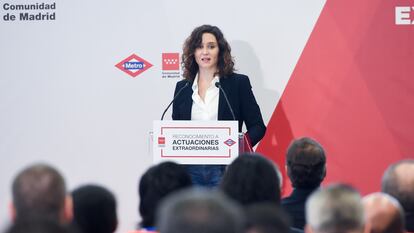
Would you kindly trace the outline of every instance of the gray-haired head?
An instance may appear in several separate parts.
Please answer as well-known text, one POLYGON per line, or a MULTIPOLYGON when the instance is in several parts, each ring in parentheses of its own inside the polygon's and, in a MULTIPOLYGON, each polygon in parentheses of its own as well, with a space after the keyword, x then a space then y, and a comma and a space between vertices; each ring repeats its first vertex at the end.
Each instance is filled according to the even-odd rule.
POLYGON ((164 233, 239 233, 243 232, 244 218, 241 208, 234 202, 218 191, 202 189, 193 189, 195 188, 179 191, 166 198, 161 204, 157 217, 157 230, 164 233))
POLYGON ((408 159, 399 161, 389 166, 385 172, 382 178, 382 192, 389 194, 397 199, 400 203, 405 211, 410 212, 414 212, 414 159, 408 159))
POLYGON ((373 193, 366 196, 362 200, 364 208, 366 221, 369 233, 404 233, 404 212, 401 206, 398 201, 393 197, 385 193, 381 193, 373 193))
POLYGON ((364 228, 364 213, 360 194, 350 186, 342 184, 335 184, 322 189, 320 189, 314 192, 307 201, 306 206, 306 215, 308 227, 314 232, 321 233, 334 233, 357 232, 362 232, 364 228))

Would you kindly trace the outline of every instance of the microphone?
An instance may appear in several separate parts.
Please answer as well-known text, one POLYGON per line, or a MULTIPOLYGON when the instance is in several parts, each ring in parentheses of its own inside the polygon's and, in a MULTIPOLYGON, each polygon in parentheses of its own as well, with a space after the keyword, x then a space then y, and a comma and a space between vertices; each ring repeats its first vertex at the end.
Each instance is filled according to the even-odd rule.
POLYGON ((218 89, 222 92, 227 104, 229 109, 230 109, 231 114, 233 118, 233 120, 236 120, 233 110, 229 101, 227 97, 226 93, 222 87, 221 86, 220 82, 216 82, 215 85, 218 88, 220 88, 218 89))
POLYGON ((164 111, 161 118, 161 122, 163 120, 165 115, 167 111, 173 103, 175 100, 185 88, 189 86, 190 82, 191 81, 187 81, 184 86, 180 89, 179 90, 167 107, 164 111))

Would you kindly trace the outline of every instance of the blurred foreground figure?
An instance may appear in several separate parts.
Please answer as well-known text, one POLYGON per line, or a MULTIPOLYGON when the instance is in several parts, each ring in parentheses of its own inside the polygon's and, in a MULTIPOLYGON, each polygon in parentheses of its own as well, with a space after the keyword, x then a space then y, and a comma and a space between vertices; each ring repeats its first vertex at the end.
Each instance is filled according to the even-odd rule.
POLYGON ((307 224, 305 228, 306 233, 364 233, 364 214, 360 196, 358 192, 349 186, 338 184, 337 185, 333 185, 318 190, 311 195, 306 204, 306 210, 307 224))
POLYGON ((290 225, 288 217, 282 210, 279 206, 271 205, 264 203, 254 204, 247 207, 246 212, 246 233, 291 233, 290 225))
POLYGON ((190 177, 186 170, 182 165, 172 162, 163 162, 149 168, 140 179, 138 191, 139 195, 139 210, 142 220, 137 230, 136 230, 129 233, 135 233, 153 231, 157 231, 155 226, 156 220, 156 212, 162 200, 171 194, 185 188, 192 186, 192 182, 190 177))
POLYGON ((220 192, 216 191, 200 189, 187 189, 179 192, 167 198, 163 201, 158 213, 158 230, 163 233, 242 233, 244 225, 244 217, 242 213, 242 209, 220 192))
POLYGON ((29 219, 25 218, 27 219, 19 220, 18 220, 12 224, 12 226, 8 228, 5 232, 6 233, 79 233, 68 227, 68 225, 64 225, 50 219, 45 218, 29 219))
POLYGON ((45 164, 36 164, 28 167, 21 171, 15 178, 12 185, 12 195, 13 199, 12 206, 12 218, 15 220, 19 220, 45 218, 62 223, 68 223, 72 220, 73 214, 71 196, 66 194, 66 190, 64 178, 62 176, 55 168, 45 164))
POLYGON ((226 195, 244 206, 252 204, 267 202, 279 206, 281 197, 281 184, 280 173, 276 165, 272 161, 257 153, 244 153, 235 159, 227 168, 219 187, 226 195))
POLYGON ((363 198, 363 202, 366 219, 366 223, 367 229, 369 233, 404 233, 404 214, 403 210, 401 206, 396 199, 389 195, 382 193, 373 193, 363 198))
POLYGON ((403 208, 405 213, 405 230, 409 232, 414 232, 414 160, 411 159, 407 160, 403 160, 395 163, 389 166, 385 172, 382 179, 382 192, 386 193, 396 198, 399 202, 403 208))
POLYGON ((114 196, 110 191, 103 187, 95 185, 85 185, 76 189, 72 192, 74 211, 74 219, 73 221, 76 227, 78 227, 81 233, 112 233, 116 230, 117 226, 116 200, 114 196))

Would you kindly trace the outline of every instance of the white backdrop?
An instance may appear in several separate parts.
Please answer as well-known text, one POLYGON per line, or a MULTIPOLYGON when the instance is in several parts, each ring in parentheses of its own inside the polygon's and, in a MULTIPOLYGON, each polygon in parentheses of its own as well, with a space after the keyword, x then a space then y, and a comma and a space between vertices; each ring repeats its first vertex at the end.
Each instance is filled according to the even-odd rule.
MULTIPOLYGON (((183 42, 193 28, 202 24, 211 24, 220 27, 231 45, 238 72, 249 75, 258 102, 261 107, 264 120, 268 122, 325 2, 321 0, 264 1, 212 0, 207 2, 185 1, 164 1, 160 0, 144 1, 122 0, 118 1, 78 0, 67 1, 1 0, 0 45, 0 229, 4 228, 9 221, 8 204, 11 200, 10 185, 15 174, 26 165, 40 161, 48 162, 60 169, 66 178, 69 190, 86 183, 97 183, 106 186, 116 194, 118 201, 119 233, 133 229, 139 220, 137 186, 140 175, 151 165, 151 157, 148 153, 148 135, 154 119, 159 119, 162 112, 172 97, 177 78, 169 79, 162 78, 161 53, 181 51, 183 42), (19 11, 6 9, 5 4, 28 4, 56 2, 55 16, 56 20, 24 21, 19 19, 19 11), (152 63, 152 67, 134 79, 114 66, 133 53, 152 63), (15 14, 18 18, 14 21, 4 21, 5 14, 15 14)), ((30 13, 49 12, 42 10, 29 10, 30 13)), ((172 118, 169 110, 167 119, 172 118)))

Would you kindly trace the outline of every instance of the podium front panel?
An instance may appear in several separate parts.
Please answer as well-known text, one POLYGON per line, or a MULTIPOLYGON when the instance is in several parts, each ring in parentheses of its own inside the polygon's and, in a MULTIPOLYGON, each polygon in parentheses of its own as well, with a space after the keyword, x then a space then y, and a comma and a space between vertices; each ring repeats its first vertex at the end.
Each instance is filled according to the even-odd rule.
POLYGON ((239 155, 239 146, 238 121, 153 121, 153 159, 154 163, 158 163, 162 161, 173 161, 182 164, 229 164, 239 155))

